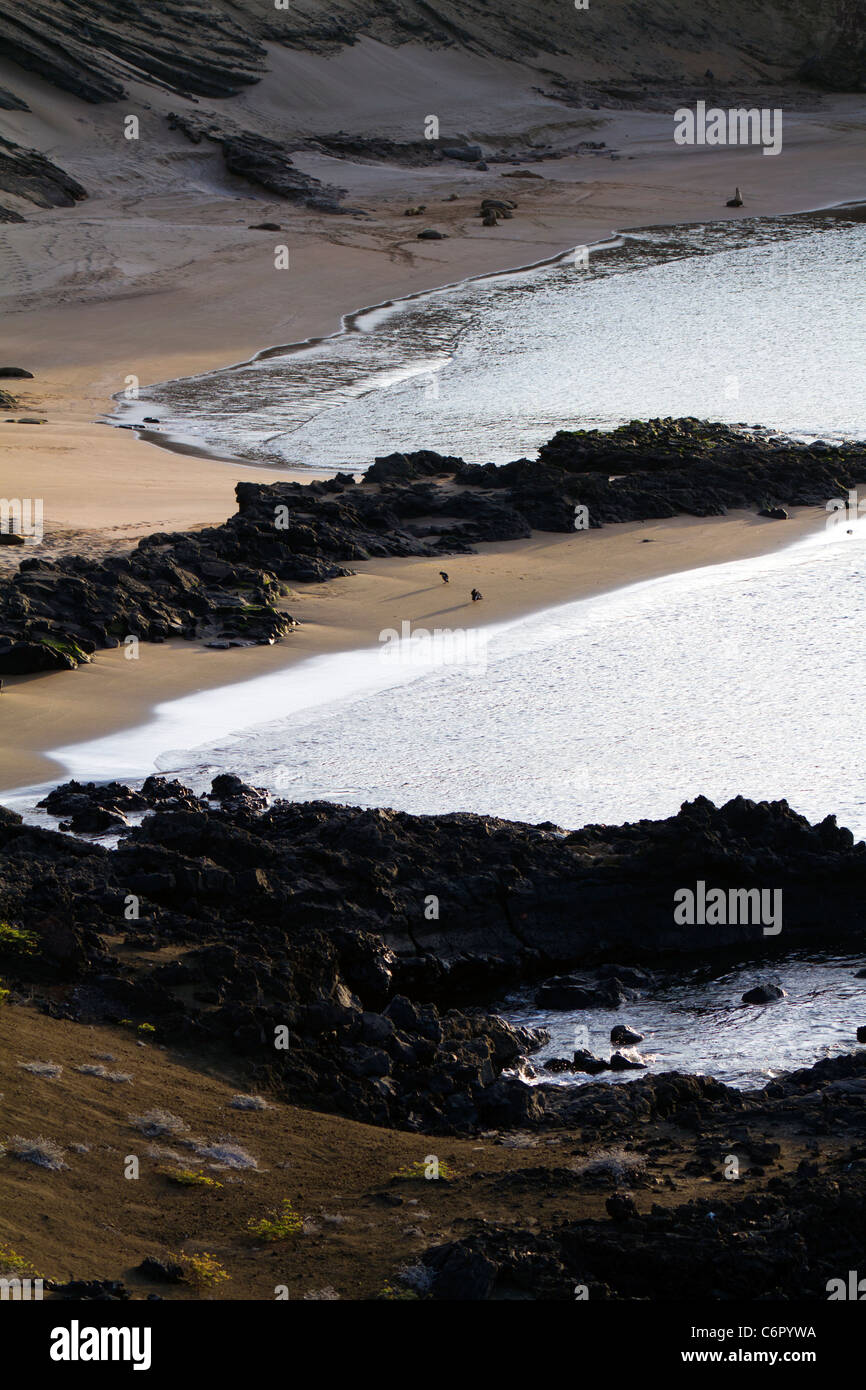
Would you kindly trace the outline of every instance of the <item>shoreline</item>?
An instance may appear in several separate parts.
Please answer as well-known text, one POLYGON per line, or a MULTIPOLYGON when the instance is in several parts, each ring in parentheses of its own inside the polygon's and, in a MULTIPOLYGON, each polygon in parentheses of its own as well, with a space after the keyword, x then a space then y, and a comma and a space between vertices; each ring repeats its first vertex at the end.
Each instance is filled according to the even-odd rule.
MULTIPOLYGON (((538 261, 469 275, 431 287, 388 298, 341 314, 339 326, 333 331, 259 349, 246 358, 188 376, 173 377, 151 385, 164 385, 199 379, 218 373, 236 371, 272 357, 298 355, 359 330, 357 324, 367 316, 446 293, 467 285, 528 274, 561 263, 580 248, 594 253, 621 249, 628 238, 646 230, 670 230, 704 226, 725 220, 721 216, 700 221, 665 223, 648 222, 613 229, 608 237, 587 243, 576 243, 538 261)), ((302 480, 333 475, 334 465, 281 466, 254 463, 240 456, 220 452, 195 438, 164 434, 123 418, 122 411, 131 414, 158 407, 151 396, 140 395, 135 404, 124 403, 119 391, 112 399, 116 408, 99 422, 120 429, 130 429, 138 441, 154 445, 171 453, 235 465, 244 469, 269 468, 277 475, 275 481, 286 478, 302 480)), ((865 197, 807 208, 784 214, 769 214, 756 219, 761 222, 786 221, 849 211, 861 214, 861 220, 866 220, 866 201, 865 197)))
MULTIPOLYGON (((474 216, 480 194, 504 187, 500 173, 404 171, 412 193, 381 186, 381 172, 371 165, 356 170, 373 189, 370 220, 331 222, 265 199, 193 195, 169 216, 179 219, 184 205, 205 216, 219 246, 186 275, 167 261, 159 271, 68 302, 13 312, 17 358, 36 378, 20 385, 20 409, 46 412, 45 426, 4 425, 0 434, 0 492, 45 496, 46 555, 123 549, 149 533, 190 530, 220 522, 234 510, 234 480, 309 482, 318 472, 216 460, 94 420, 132 370, 144 382, 200 375, 274 351, 258 344, 287 337, 289 345, 334 337, 333 324, 409 298, 426 296, 471 279, 487 279, 557 261, 577 245, 599 245, 638 229, 732 220, 720 195, 730 181, 748 184, 755 160, 748 150, 673 152, 642 113, 617 113, 614 125, 637 138, 624 164, 565 157, 545 166, 539 182, 508 187, 519 203, 513 218, 481 237, 474 216), (267 241, 239 238, 237 222, 278 212, 291 232, 293 273, 289 305, 275 297, 267 241), (427 216, 449 230, 443 242, 411 242, 401 209, 420 195, 440 200, 427 216), (344 313, 361 283, 373 306, 344 313)), ((414 565, 438 583, 434 561, 393 560, 357 565, 355 578, 296 588, 286 605, 303 626, 277 646, 208 653, 188 643, 143 647, 140 662, 125 662, 121 652, 100 652, 92 664, 64 675, 7 678, 3 694, 4 754, 0 791, 47 780, 58 771, 46 752, 93 736, 138 725, 159 703, 252 678, 323 653, 373 645, 381 629, 423 620, 426 600, 396 598, 414 565)), ((485 593, 485 620, 522 615, 660 575, 753 555, 790 543, 795 527, 809 529, 799 512, 781 528, 751 515, 699 522, 684 516, 658 526, 657 545, 636 546, 627 536, 654 523, 630 523, 575 537, 550 533, 448 559, 448 569, 485 593), (586 546, 576 564, 573 546, 586 546)), ((749 217, 781 218, 859 206, 859 165, 851 162, 863 117, 847 103, 829 102, 819 114, 793 118, 788 159, 760 172, 771 179, 748 204, 749 217)), ((37 243, 62 228, 73 249, 94 244, 106 249, 135 236, 108 201, 87 208, 37 214, 27 226, 37 243)), ((165 225, 159 212, 145 231, 165 225)))
MULTIPOLYGON (((760 162, 760 191, 752 192, 756 153, 744 147, 714 151, 673 148, 664 120, 653 112, 605 110, 594 117, 620 162, 564 154, 542 165, 539 179, 507 186, 518 205, 512 219, 482 232, 476 217, 479 197, 505 194, 502 165, 483 173, 461 168, 397 169, 337 161, 365 208, 365 218, 332 219, 223 187, 179 188, 169 204, 152 206, 139 189, 131 204, 107 193, 75 208, 34 213, 23 229, 42 268, 22 280, 14 271, 0 288, 0 298, 14 329, 19 363, 36 375, 20 392, 19 410, 46 418, 39 428, 4 422, 0 435, 0 494, 42 496, 48 536, 80 532, 88 548, 131 544, 148 532, 182 530, 221 521, 232 510, 234 477, 273 482, 274 468, 186 455, 182 474, 168 450, 98 420, 131 373, 144 383, 190 377, 249 360, 263 351, 262 343, 290 344, 333 335, 349 304, 389 303, 473 278, 504 274, 566 255, 569 248, 611 239, 615 228, 665 227, 740 219, 723 205, 730 184, 745 186, 747 217, 780 217, 850 205, 863 196, 859 153, 864 117, 858 102, 828 97, 819 109, 791 114, 782 158, 760 162), (271 244, 245 225, 268 215, 279 218, 292 246, 292 267, 286 280, 274 276, 271 244), (426 200, 428 220, 448 233, 442 242, 418 242, 402 213, 408 203, 426 200), (46 261, 60 234, 66 253, 84 268, 71 294, 46 261), (207 255, 186 259, 193 227, 206 239, 207 255), (107 280, 99 268, 107 258, 118 270, 107 280), (88 488, 77 482, 78 468, 87 470, 88 488)), ((4 232, 13 251, 22 233, 13 225, 4 232)), ((306 469, 280 477, 308 480, 314 473, 306 469)))
POLYGON ((380 632, 409 620, 413 627, 468 626, 469 630, 527 618, 568 602, 592 598, 653 579, 784 550, 821 528, 827 513, 812 507, 792 509, 788 522, 780 523, 746 512, 705 519, 682 516, 662 521, 624 522, 573 534, 537 532, 528 540, 480 544, 475 554, 449 556, 446 561, 451 582, 446 590, 437 575, 443 561, 430 558, 388 558, 354 563, 352 577, 294 587, 284 606, 302 625, 277 644, 219 652, 186 642, 142 643, 138 660, 127 660, 122 649, 97 652, 92 662, 74 671, 9 677, 4 680, 2 711, 6 750, 0 775, 0 796, 64 778, 64 768, 49 756, 52 751, 147 725, 158 707, 203 691, 215 691, 295 667, 309 659, 376 648, 380 632), (466 621, 481 616, 467 594, 475 584, 485 593, 483 622, 466 621))
MULTIPOLYGON (((526 274, 560 263, 578 249, 579 243, 541 260, 518 266, 468 275, 456 280, 391 298, 342 313, 339 327, 330 333, 324 333, 284 344, 277 344, 258 350, 245 359, 189 376, 174 377, 153 385, 163 385, 202 378, 218 372, 232 372, 273 357, 296 355, 362 330, 356 325, 367 316, 439 295, 466 285, 526 274)), ((102 422, 120 428, 131 428, 139 441, 153 444, 170 452, 228 463, 247 468, 258 466, 241 457, 218 452, 204 444, 179 436, 163 435, 156 431, 142 428, 133 421, 127 422, 107 416, 102 422)), ((333 475, 334 467, 309 465, 302 470, 273 464, 259 466, 271 467, 281 481, 285 477, 312 478, 320 474, 333 475)), ((587 250, 618 249, 629 232, 639 228, 612 233, 610 238, 589 243, 587 250)), ((152 397, 140 396, 135 406, 127 405, 127 411, 147 409, 148 400, 157 406, 152 397)), ((112 399, 122 412, 125 408, 118 392, 112 399)))

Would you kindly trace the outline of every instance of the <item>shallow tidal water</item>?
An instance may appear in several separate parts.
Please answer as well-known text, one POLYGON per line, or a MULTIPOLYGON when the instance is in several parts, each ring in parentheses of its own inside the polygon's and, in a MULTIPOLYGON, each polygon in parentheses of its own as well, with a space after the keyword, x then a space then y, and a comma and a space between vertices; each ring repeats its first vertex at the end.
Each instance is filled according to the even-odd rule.
POLYGON ((810 1066, 816 1061, 855 1050, 856 1029, 864 1017, 864 982, 854 972, 863 966, 863 957, 828 955, 820 957, 798 954, 778 961, 769 969, 744 961, 719 972, 711 967, 676 969, 658 975, 657 983, 642 997, 615 1010, 597 1009, 564 1013, 537 1009, 530 990, 510 996, 500 1011, 510 1022, 547 1028, 551 1041, 531 1057, 536 1082, 571 1085, 601 1080, 617 1084, 648 1073, 676 1071, 708 1075, 738 1089, 760 1088, 784 1071, 810 1066), (611 1052, 610 1029, 623 1022, 645 1037, 634 1049, 617 1049, 647 1063, 647 1072, 601 1073, 597 1076, 544 1072, 543 1062, 554 1057, 570 1059, 575 1048, 585 1048, 606 1060, 611 1052), (741 995, 760 981, 780 984, 786 991, 786 998, 764 1006, 742 1004, 741 995))
POLYGON ((161 432, 250 462, 331 469, 363 469, 378 455, 426 447, 481 463, 530 455, 559 428, 612 427, 629 419, 680 414, 763 425, 803 437, 864 437, 866 427, 866 224, 833 214, 770 221, 754 220, 632 232, 576 260, 572 255, 527 272, 488 277, 346 317, 344 333, 308 347, 266 351, 249 363, 147 389, 148 400, 123 408, 125 422, 155 414, 161 432))

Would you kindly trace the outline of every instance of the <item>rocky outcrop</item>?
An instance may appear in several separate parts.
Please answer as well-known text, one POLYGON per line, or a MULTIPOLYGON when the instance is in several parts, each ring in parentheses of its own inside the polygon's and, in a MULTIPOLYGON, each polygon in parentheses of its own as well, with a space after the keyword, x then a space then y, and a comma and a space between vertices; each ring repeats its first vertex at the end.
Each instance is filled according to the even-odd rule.
POLYGON ((786 1299, 826 1301, 831 1279, 846 1285, 865 1236, 866 1163, 863 1147, 863 1103, 866 1096, 866 1053, 830 1059, 780 1078, 758 1091, 737 1092, 707 1078, 670 1073, 617 1086, 598 1084, 548 1090, 548 1123, 556 1116, 567 1130, 580 1125, 600 1153, 595 1162, 557 1167, 548 1159, 520 1172, 507 1173, 495 1181, 499 1196, 513 1196, 516 1210, 533 1211, 552 1194, 608 1193, 602 1217, 527 1223, 476 1222, 464 1236, 430 1246, 422 1257, 426 1295, 441 1300, 536 1299, 605 1301, 617 1299, 688 1300, 786 1299), (671 1201, 671 1192, 692 1176, 713 1187, 693 1200, 671 1201), (811 1157, 784 1155, 793 1134, 811 1157), (736 1183, 724 1169, 734 1155, 739 1163, 736 1183))
MULTIPOLYGON (((814 827, 782 803, 689 803, 670 820, 563 832, 466 814, 424 817, 316 803, 263 805, 263 794, 224 774, 203 798, 179 784, 152 777, 141 787, 69 783, 50 794, 43 806, 66 825, 120 836, 116 850, 22 823, 17 815, 0 809, 0 919, 16 930, 0 934, 0 977, 53 1012, 78 1019, 151 1024, 160 1040, 185 1046, 225 1044, 255 1080, 296 1101, 374 1122, 430 1130, 470 1130, 479 1126, 601 1123, 609 1113, 674 1114, 712 1103, 739 1107, 739 1094, 707 1080, 652 1077, 628 1087, 586 1087, 564 1097, 554 1088, 529 1086, 507 1071, 545 1038, 510 1026, 489 1012, 490 1002, 505 987, 605 957, 655 959, 736 945, 765 957, 769 948, 760 928, 682 928, 673 922, 673 889, 698 877, 721 883, 771 882, 785 892, 784 948, 862 942, 866 915, 866 849, 830 819, 814 827), (431 892, 437 899, 438 920, 428 915, 431 892), (114 955, 117 934, 126 933, 123 953, 114 955), (124 824, 147 809, 141 826, 124 824)), ((639 1058, 614 1054, 604 1068, 642 1067, 639 1058)))
POLYGON ((265 51, 232 6, 205 0, 148 0, 148 4, 126 3, 121 0, 67 0, 61 8, 47 0, 33 0, 24 8, 15 0, 0 0, 0 44, 7 59, 90 103, 121 100, 128 82, 144 80, 180 93, 219 97, 231 96, 259 79, 264 70, 265 51))
POLYGON ((363 0, 336 0, 326 8, 295 1, 283 8, 256 0, 155 0, 146 4, 116 0, 69 0, 60 8, 50 0, 0 0, 0 46, 11 61, 89 102, 119 101, 130 83, 137 80, 195 96, 227 97, 260 79, 267 66, 266 42, 327 55, 366 38, 394 48, 407 43, 491 55, 532 68, 570 93, 580 83, 582 101, 638 105, 658 96, 660 87, 685 94, 684 87, 705 78, 707 53, 717 56, 716 70, 736 83, 793 78, 800 69, 803 79, 855 91, 863 40, 863 19, 849 0, 830 0, 815 14, 794 0, 775 0, 771 10, 742 6, 733 25, 728 7, 717 0, 698 11, 684 0, 672 0, 662 26, 636 7, 585 8, 577 23, 566 24, 545 0, 516 0, 491 23, 487 0, 406 0, 373 8, 363 0))
POLYGON ((562 432, 540 450, 539 461, 522 459, 502 466, 465 464, 460 458, 421 451, 378 458, 359 484, 348 473, 312 483, 237 484, 238 512, 221 526, 190 533, 146 536, 130 555, 92 561, 79 557, 51 560, 28 556, 12 579, 0 580, 0 674, 68 668, 129 637, 159 642, 173 635, 220 645, 276 641, 294 626, 279 605, 288 582, 317 582, 349 573, 345 563, 383 556, 441 556, 468 552, 479 543, 527 538, 533 530, 573 531, 578 505, 588 508, 588 525, 688 514, 698 516, 722 515, 729 507, 756 509, 769 504, 825 504, 866 480, 866 443, 837 448, 824 444, 808 446, 691 420, 634 423, 612 433, 562 432))
POLYGON ((354 211, 340 208, 339 199, 345 196, 346 190, 323 184, 317 179, 297 169, 281 143, 259 135, 246 133, 222 138, 220 142, 227 171, 280 197, 292 202, 301 203, 309 208, 327 212, 354 211))
POLYGON ((333 213, 355 210, 340 208, 340 199, 345 196, 345 190, 328 185, 296 168, 291 157, 292 151, 306 147, 306 142, 299 139, 278 141, 246 130, 224 114, 216 115, 212 112, 169 112, 167 118, 169 128, 182 132, 194 145, 206 140, 218 145, 229 173, 290 202, 301 204, 315 210, 333 213))
MULTIPOLYGON (((35 150, 26 149, 0 137, 0 192, 22 199, 39 207, 69 207, 87 197, 87 190, 68 174, 35 150)), ((7 220, 22 220, 13 210, 7 209, 12 215, 7 220)))

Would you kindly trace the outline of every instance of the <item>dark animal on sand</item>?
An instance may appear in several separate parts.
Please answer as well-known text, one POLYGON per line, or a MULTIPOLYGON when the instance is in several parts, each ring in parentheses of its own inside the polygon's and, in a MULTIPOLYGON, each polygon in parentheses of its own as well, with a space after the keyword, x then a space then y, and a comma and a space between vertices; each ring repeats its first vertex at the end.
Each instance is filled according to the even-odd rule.
POLYGON ((471 592, 471 598, 473 602, 481 600, 484 596, 477 589, 473 588, 471 592))
POLYGON ((443 571, 440 571, 440 576, 443 582, 443 583, 447 584, 449 581, 449 577, 447 573, 443 571))
POLYGON ((739 187, 735 188, 735 194, 733 198, 727 201, 726 206, 729 207, 743 207, 743 201, 739 187))

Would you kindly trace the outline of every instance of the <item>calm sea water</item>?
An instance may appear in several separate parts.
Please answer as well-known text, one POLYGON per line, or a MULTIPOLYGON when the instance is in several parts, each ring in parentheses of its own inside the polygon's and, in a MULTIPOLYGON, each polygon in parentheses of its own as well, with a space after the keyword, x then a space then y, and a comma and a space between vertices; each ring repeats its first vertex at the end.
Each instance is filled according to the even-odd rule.
MULTIPOLYGON (((866 742, 866 521, 851 521, 770 557, 672 576, 488 630, 483 643, 434 653, 363 651, 311 661, 297 668, 167 705, 141 730, 60 751, 69 770, 79 776, 137 776, 158 767, 202 788, 217 771, 233 770, 278 795, 434 813, 460 809, 569 827, 671 815, 686 798, 784 798, 813 821, 833 812, 860 837, 866 836, 866 781, 857 752, 866 742)), ((638 234, 579 269, 568 263, 463 286, 360 317, 345 334, 305 351, 270 355, 241 368, 163 387, 139 413, 156 413, 171 431, 241 457, 280 465, 359 466, 394 448, 432 447, 479 461, 527 455, 563 425, 610 426, 636 416, 685 414, 760 424, 805 437, 866 438, 866 226, 828 217, 638 234)), ((755 981, 755 967, 677 974, 616 1015, 540 1015, 528 997, 509 1001, 510 1016, 552 1027, 551 1055, 571 1052, 574 1028, 585 1022, 599 1051, 613 1022, 626 1020, 648 1036, 643 1048, 653 1068, 706 1071, 736 1085, 758 1084, 777 1070, 849 1048, 866 1011, 854 960, 800 958, 774 966, 789 998, 767 1010, 743 1008, 739 995, 755 981)))
POLYGON ((757 1088, 784 1071, 812 1065, 815 1061, 857 1050, 854 1039, 864 1012, 864 981, 855 977, 863 962, 859 956, 793 956, 776 963, 770 971, 743 962, 720 971, 705 967, 666 972, 644 997, 615 1011, 595 1010, 574 1014, 537 1010, 530 993, 510 997, 501 1013, 513 1022, 546 1027, 551 1041, 531 1058, 538 1082, 571 1085, 602 1079, 616 1085, 645 1073, 629 1072, 594 1077, 545 1073, 542 1063, 550 1057, 570 1058, 575 1048, 586 1048, 606 1060, 611 1053, 610 1032, 615 1024, 629 1023, 645 1040, 625 1054, 645 1061, 649 1074, 672 1070, 709 1075, 737 1088, 757 1088), (778 983, 786 990, 786 997, 770 1006, 743 1005, 742 994, 760 980, 778 983))
POLYGON ((149 400, 123 412, 127 421, 157 414, 164 432, 252 462, 323 468, 364 468, 377 454, 427 447, 482 463, 530 455, 558 429, 573 426, 610 427, 634 417, 695 415, 731 422, 756 422, 803 437, 863 437, 866 428, 866 224, 823 215, 775 222, 749 221, 629 234, 614 248, 590 252, 588 267, 576 267, 571 257, 533 271, 476 281, 349 318, 345 333, 305 350, 268 353, 249 364, 148 390, 149 400))

